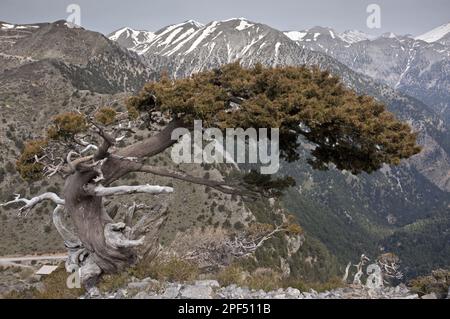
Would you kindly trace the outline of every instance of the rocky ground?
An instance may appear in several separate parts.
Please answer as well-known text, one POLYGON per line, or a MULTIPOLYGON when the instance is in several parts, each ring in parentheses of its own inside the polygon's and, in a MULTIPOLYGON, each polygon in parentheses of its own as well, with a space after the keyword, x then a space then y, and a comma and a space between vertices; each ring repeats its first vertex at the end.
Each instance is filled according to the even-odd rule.
POLYGON ((48 292, 49 287, 45 277, 36 275, 30 266, 25 265, 21 268, 13 267, 4 268, 1 272, 0 281, 0 299, 5 298, 69 298, 92 299, 440 299, 445 298, 450 299, 450 286, 447 294, 430 293, 421 297, 405 285, 401 284, 395 287, 385 287, 378 289, 372 289, 359 285, 351 285, 326 291, 319 292, 312 289, 304 292, 294 288, 282 288, 270 291, 252 289, 234 284, 223 286, 216 280, 207 279, 184 282, 172 282, 157 280, 148 277, 143 279, 131 278, 107 288, 102 284, 86 293, 64 288, 67 276, 64 271, 55 272, 55 276, 60 277, 60 281, 55 281, 51 289, 56 290, 53 294, 48 292))
MULTIPOLYGON (((387 287, 379 289, 369 289, 364 287, 354 286, 350 286, 329 291, 319 292, 312 290, 308 292, 302 292, 295 288, 280 289, 268 292, 261 290, 254 290, 234 285, 223 287, 215 280, 199 280, 189 284, 177 283, 163 283, 149 278, 141 280, 133 280, 124 288, 118 289, 113 292, 101 293, 98 291, 92 292, 81 297, 85 299, 99 298, 104 299, 419 299, 418 295, 413 293, 404 285, 400 285, 396 287, 387 287)), ((424 299, 437 299, 437 296, 428 296, 424 299)))

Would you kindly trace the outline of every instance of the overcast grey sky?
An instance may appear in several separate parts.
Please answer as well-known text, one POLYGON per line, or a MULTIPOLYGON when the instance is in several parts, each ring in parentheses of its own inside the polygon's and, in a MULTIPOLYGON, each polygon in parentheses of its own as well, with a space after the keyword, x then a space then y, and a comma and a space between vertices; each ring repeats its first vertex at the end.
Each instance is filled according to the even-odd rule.
POLYGON ((421 34, 450 21, 450 0, 219 0, 108 0, 0 0, 0 21, 19 23, 47 22, 67 18, 66 7, 72 3, 79 4, 81 8, 81 24, 85 28, 107 34, 123 26, 154 31, 168 25, 191 19, 204 23, 236 17, 244 17, 250 20, 267 24, 281 30, 299 30, 318 25, 331 27, 339 31, 350 29, 357 29, 374 35, 389 31, 399 34, 421 34), (381 29, 367 29, 366 22, 368 15, 366 9, 371 2, 381 6, 381 29))

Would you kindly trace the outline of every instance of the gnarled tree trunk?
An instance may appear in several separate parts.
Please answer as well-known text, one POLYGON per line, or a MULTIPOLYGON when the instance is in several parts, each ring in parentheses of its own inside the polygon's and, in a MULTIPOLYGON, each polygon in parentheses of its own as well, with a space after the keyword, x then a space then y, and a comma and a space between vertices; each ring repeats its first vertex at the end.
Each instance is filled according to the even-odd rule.
MULTIPOLYGON (((17 196, 14 200, 4 204, 25 203, 19 212, 29 211, 42 200, 51 200, 57 205, 53 214, 54 224, 64 240, 69 252, 66 268, 70 273, 78 269, 82 284, 88 288, 93 288, 102 274, 117 272, 136 263, 139 257, 154 257, 159 247, 158 241, 160 229, 166 218, 164 206, 143 216, 135 225, 131 225, 134 212, 138 209, 150 207, 133 204, 129 209, 124 221, 118 222, 109 216, 104 206, 104 197, 139 193, 150 194, 167 194, 174 190, 170 187, 144 185, 132 186, 108 186, 130 172, 142 172, 181 180, 211 187, 224 193, 233 194, 241 194, 245 191, 237 185, 230 185, 222 181, 216 181, 189 175, 183 172, 143 164, 143 160, 161 153, 176 142, 172 137, 172 132, 177 128, 185 126, 180 120, 174 120, 157 134, 143 141, 115 151, 111 151, 116 141, 98 125, 98 133, 103 139, 102 145, 98 146, 90 144, 85 149, 96 149, 95 155, 81 157, 72 161, 75 151, 70 151, 67 157, 66 179, 62 198, 52 193, 47 193, 29 200, 17 196), (62 216, 63 212, 69 216, 73 224, 73 231, 64 224, 62 216)), ((52 166, 52 174, 60 167, 52 166)))

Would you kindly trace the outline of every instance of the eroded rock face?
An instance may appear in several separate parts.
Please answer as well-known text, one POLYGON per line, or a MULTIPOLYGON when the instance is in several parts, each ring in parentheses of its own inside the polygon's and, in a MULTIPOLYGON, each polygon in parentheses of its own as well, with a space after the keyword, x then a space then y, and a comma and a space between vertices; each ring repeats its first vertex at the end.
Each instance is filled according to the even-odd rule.
POLYGON ((181 289, 181 293, 180 297, 183 299, 212 299, 213 297, 213 290, 210 286, 200 285, 187 285, 181 289))

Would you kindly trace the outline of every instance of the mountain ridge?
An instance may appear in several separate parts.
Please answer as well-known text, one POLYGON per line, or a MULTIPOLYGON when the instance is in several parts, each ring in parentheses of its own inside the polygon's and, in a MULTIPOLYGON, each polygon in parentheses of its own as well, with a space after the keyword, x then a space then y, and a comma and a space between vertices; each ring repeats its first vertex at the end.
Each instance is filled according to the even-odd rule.
POLYGON ((421 40, 429 43, 434 42, 438 42, 443 38, 450 34, 450 23, 448 23, 437 27, 419 36, 415 37, 416 40, 421 40))

